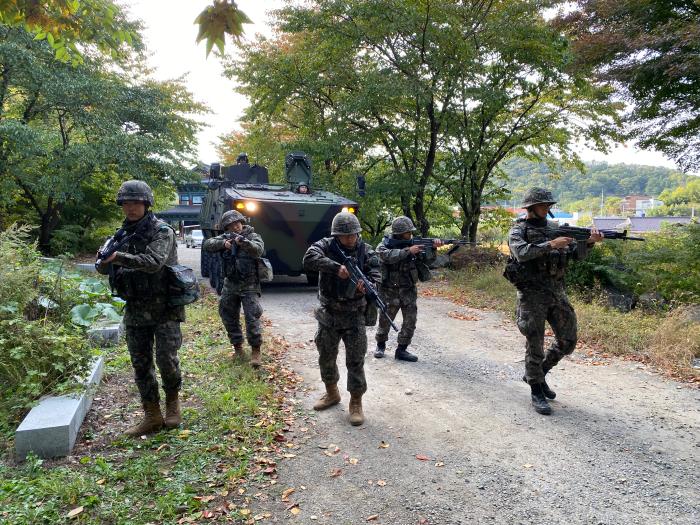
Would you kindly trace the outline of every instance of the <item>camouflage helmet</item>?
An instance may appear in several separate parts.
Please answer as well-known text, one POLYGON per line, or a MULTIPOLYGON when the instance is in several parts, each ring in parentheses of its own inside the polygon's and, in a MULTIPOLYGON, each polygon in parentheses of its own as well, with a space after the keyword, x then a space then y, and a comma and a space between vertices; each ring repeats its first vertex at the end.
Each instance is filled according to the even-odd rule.
POLYGON ((221 228, 225 230, 227 226, 235 222, 241 222, 246 223, 247 221, 245 216, 239 212, 235 210, 229 210, 222 215, 221 220, 221 228))
POLYGON ((126 201, 141 201, 147 203, 148 206, 152 206, 154 203, 153 193, 149 185, 142 181, 138 180, 130 180, 122 183, 122 184, 118 191, 116 201, 117 205, 121 205, 126 201))
POLYGON ((409 217, 404 216, 400 216, 393 220, 391 227, 391 233, 394 235, 398 235, 403 234, 408 232, 412 232, 417 231, 413 223, 409 217))
POLYGON ((355 215, 349 212, 339 212, 333 219, 331 227, 331 235, 339 235, 356 234, 360 233, 362 229, 359 221, 355 215))
POLYGON ((557 202, 550 191, 543 188, 535 187, 528 190, 524 195, 522 203, 522 208, 527 208, 539 204, 546 204, 551 205, 557 202))
POLYGON ((242 162, 248 163, 249 161, 247 153, 243 152, 242 152, 237 156, 236 163, 238 164, 242 162))

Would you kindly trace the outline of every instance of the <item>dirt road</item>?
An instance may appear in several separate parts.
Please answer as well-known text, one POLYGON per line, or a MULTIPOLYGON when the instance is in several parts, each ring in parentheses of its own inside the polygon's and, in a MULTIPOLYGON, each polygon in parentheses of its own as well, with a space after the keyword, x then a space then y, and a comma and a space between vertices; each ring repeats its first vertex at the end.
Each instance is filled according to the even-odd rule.
MULTIPOLYGON (((310 409, 322 389, 313 339, 316 323, 311 314, 317 305, 316 290, 305 285, 302 278, 296 283, 273 283, 264 289, 263 304, 273 332, 290 342, 289 364, 303 376, 310 390, 299 398, 298 424, 286 437, 300 447, 280 465, 277 497, 260 502, 261 511, 271 511, 274 522, 334 524, 450 524, 487 523, 700 524, 700 392, 660 378, 639 364, 615 360, 601 361, 576 352, 547 377, 557 396, 552 417, 537 415, 529 404, 529 388, 522 381, 523 339, 511 322, 498 313, 469 310, 441 299, 420 298, 418 327, 411 350, 420 355, 417 364, 366 356, 366 371, 369 389, 364 399, 366 425, 352 428, 348 423, 342 348, 340 357, 342 404, 319 414, 310 409), (283 490, 294 488, 286 503, 280 500, 283 490)), ((367 331, 372 351, 374 329, 367 331)))

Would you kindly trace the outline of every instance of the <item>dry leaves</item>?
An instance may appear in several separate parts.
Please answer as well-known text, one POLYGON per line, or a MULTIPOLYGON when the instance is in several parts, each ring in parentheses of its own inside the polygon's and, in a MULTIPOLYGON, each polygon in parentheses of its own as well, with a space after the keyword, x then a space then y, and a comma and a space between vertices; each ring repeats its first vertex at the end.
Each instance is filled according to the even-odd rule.
POLYGON ((341 475, 342 473, 342 469, 340 468, 335 468, 331 470, 330 475, 332 477, 337 477, 341 475))
POLYGON ((291 494, 295 492, 295 488, 291 488, 284 490, 282 494, 282 498, 281 498, 283 502, 287 502, 289 501, 288 498, 291 494))
POLYGON ((469 321, 477 321, 481 320, 481 318, 477 316, 465 314, 455 311, 451 311, 446 314, 450 317, 460 320, 469 321))
POLYGON ((83 506, 79 506, 79 507, 73 509, 67 513, 67 517, 71 519, 75 518, 76 517, 84 511, 84 507, 83 506))
POLYGON ((389 448, 390 445, 384 441, 381 441, 378 447, 379 448, 385 448, 383 449, 389 448))
POLYGON ((430 459, 430 457, 420 454, 418 454, 415 456, 417 460, 424 461, 429 461, 430 459))

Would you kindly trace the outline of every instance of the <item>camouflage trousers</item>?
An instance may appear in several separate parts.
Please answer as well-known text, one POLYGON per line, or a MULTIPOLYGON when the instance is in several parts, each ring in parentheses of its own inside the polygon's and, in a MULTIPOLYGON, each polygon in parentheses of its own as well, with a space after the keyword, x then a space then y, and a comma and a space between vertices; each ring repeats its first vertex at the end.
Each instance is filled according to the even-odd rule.
MULTIPOLYGON (((397 339, 398 345, 410 345, 415 331, 417 320, 417 289, 415 286, 410 288, 397 288, 381 287, 379 291, 379 295, 386 305, 390 318, 394 320, 399 310, 402 312, 402 324, 397 339)), ((387 342, 390 329, 390 322, 379 312, 378 325, 375 338, 378 343, 387 342)))
POLYGON ((526 377, 529 384, 536 384, 544 381, 545 373, 555 366, 563 357, 572 353, 577 341, 577 319, 573 308, 563 290, 533 290, 535 291, 518 292, 517 313, 517 325, 520 331, 526 338, 526 355, 525 359, 526 377), (554 333, 555 339, 545 353, 544 348, 545 320, 549 323, 554 333))
POLYGON ((364 393, 367 389, 367 385, 364 370, 364 362, 367 349, 367 342, 364 313, 353 311, 331 311, 323 307, 316 310, 315 316, 318 321, 318 327, 315 337, 315 341, 319 355, 319 364, 322 380, 326 385, 337 384, 340 378, 337 362, 340 340, 344 342, 347 373, 347 391, 354 393, 364 393))
POLYGON ((226 288, 224 288, 219 304, 219 312, 223 323, 227 331, 229 339, 232 344, 238 344, 243 342, 243 336, 240 319, 240 311, 242 306, 244 314, 246 334, 246 338, 251 347, 259 347, 262 343, 262 324, 260 320, 263 310, 259 300, 259 294, 253 291, 237 293, 227 293, 226 288))
POLYGON ((127 344, 135 376, 135 381, 138 387, 142 402, 159 402, 158 384, 154 364, 153 348, 155 339, 155 359, 162 379, 164 392, 179 391, 182 383, 178 354, 182 341, 179 321, 166 321, 155 325, 139 326, 126 326, 126 334, 127 344))

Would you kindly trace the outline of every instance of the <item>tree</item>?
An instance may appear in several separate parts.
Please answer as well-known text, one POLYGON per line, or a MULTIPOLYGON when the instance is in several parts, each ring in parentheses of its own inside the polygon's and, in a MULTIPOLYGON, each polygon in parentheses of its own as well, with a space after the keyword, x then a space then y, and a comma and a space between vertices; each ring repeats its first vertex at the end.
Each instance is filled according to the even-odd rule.
MULTIPOLYGON (((199 126, 196 121, 183 115, 201 112, 203 108, 193 102, 190 94, 177 82, 156 82, 146 78, 135 63, 125 70, 102 58, 86 58, 85 63, 76 67, 54 60, 51 48, 44 42, 37 41, 22 29, 0 26, 0 177, 6 191, 0 198, 9 199, 12 213, 23 215, 26 222, 36 222, 29 217, 34 215, 39 224, 39 245, 44 254, 49 251, 53 233, 60 224, 68 207, 84 204, 89 196, 99 205, 106 202, 111 209, 115 189, 123 179, 138 177, 156 185, 171 185, 191 175, 184 164, 192 164, 194 138, 199 126)), ((95 217, 93 211, 81 220, 88 226, 95 217)))
POLYGON ((499 197, 502 185, 490 183, 500 161, 517 152, 536 158, 553 157, 577 161, 569 145, 575 139, 587 139, 599 149, 616 130, 616 106, 608 101, 609 91, 586 82, 585 71, 573 71, 566 41, 543 21, 540 11, 551 2, 528 0, 509 2, 479 1, 472 2, 397 0, 356 1, 318 0, 278 11, 278 37, 271 41, 261 39, 230 65, 230 74, 238 79, 252 102, 247 119, 285 122, 321 155, 330 177, 342 177, 348 170, 365 171, 392 166, 393 194, 402 213, 414 219, 423 236, 428 233, 430 208, 443 195, 448 195, 463 208, 462 234, 475 239, 482 197, 499 197))
POLYGON ((565 29, 572 38, 578 66, 595 67, 597 81, 614 83, 622 97, 633 106, 626 119, 631 128, 630 138, 638 138, 641 147, 653 147, 675 159, 684 170, 700 170, 700 51, 700 4, 695 0, 581 0, 565 4, 570 8, 573 3, 575 8, 559 17, 557 25, 565 29))

